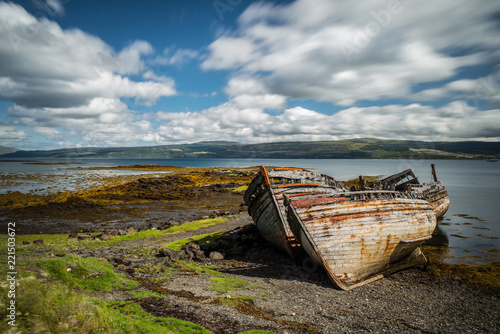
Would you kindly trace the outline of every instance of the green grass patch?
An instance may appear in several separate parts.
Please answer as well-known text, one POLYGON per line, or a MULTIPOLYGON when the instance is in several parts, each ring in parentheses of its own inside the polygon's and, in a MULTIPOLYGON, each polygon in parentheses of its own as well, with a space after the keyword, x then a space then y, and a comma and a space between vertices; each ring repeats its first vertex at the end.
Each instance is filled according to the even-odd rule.
POLYGON ((115 289, 131 289, 137 286, 137 282, 126 279, 120 274, 114 273, 114 268, 103 259, 93 258, 84 258, 73 255, 61 258, 45 259, 37 261, 46 271, 54 277, 62 281, 68 285, 78 287, 88 291, 100 291, 109 292, 115 289))
POLYGON ((177 251, 181 249, 184 245, 190 242, 195 241, 201 246, 208 245, 219 239, 223 236, 227 234, 226 232, 215 232, 213 233, 203 234, 184 239, 178 240, 165 245, 160 248, 168 248, 177 251))
POLYGON ((245 192, 248 188, 248 186, 246 185, 244 186, 242 186, 235 188, 232 189, 233 192, 241 194, 245 192))
POLYGON ((218 267, 211 265, 204 265, 193 262, 191 262, 182 260, 180 261, 175 262, 175 266, 182 269, 187 271, 191 271, 197 274, 199 274, 218 277, 222 277, 225 275, 224 274, 216 270, 214 270, 218 267))
POLYGON ((190 231, 194 231, 199 229, 216 225, 224 222, 227 221, 227 218, 219 217, 215 217, 217 218, 205 219, 191 222, 176 226, 173 226, 169 228, 164 231, 166 234, 173 234, 190 231))
POLYGON ((113 329, 117 329, 122 333, 161 333, 170 334, 174 333, 185 334, 214 334, 212 332, 199 325, 186 321, 173 318, 161 317, 157 317, 150 314, 143 310, 141 306, 136 303, 132 303, 111 301, 104 301, 100 300, 99 303, 110 310, 110 314, 113 320, 113 329))
POLYGON ((216 292, 223 293, 229 291, 236 291, 245 290, 250 287, 250 286, 249 282, 236 278, 214 277, 216 278, 211 278, 212 282, 212 290, 216 292))
POLYGON ((129 294, 132 298, 139 299, 143 299, 151 297, 157 298, 157 299, 161 298, 165 298, 165 296, 156 292, 148 291, 142 291, 138 292, 130 292, 129 294))
POLYGON ((130 233, 126 235, 120 236, 116 236, 108 240, 104 241, 88 241, 88 243, 104 244, 113 243, 130 240, 141 239, 151 237, 156 237, 165 235, 165 231, 153 230, 143 230, 145 231, 140 231, 136 233, 130 233))
MULTIPOLYGON (((64 284, 45 282, 41 282, 36 276, 32 275, 19 280, 19 290, 16 296, 16 327, 20 333, 106 333, 108 329, 113 329, 112 325, 113 320, 107 310, 95 304, 92 299, 83 294, 74 291, 64 284)), ((0 300, 2 305, 8 304, 6 288, 1 287, 0 292, 0 300)), ((3 320, 0 324, 0 332, 6 333, 13 328, 3 320)), ((3 319, 7 319, 6 308, 2 307, 3 319)))
POLYGON ((244 302, 251 302, 249 301, 255 302, 256 298, 257 297, 242 296, 238 296, 230 295, 228 299, 228 297, 218 297, 214 299, 214 300, 216 304, 221 303, 226 304, 230 306, 235 306, 239 303, 244 302))

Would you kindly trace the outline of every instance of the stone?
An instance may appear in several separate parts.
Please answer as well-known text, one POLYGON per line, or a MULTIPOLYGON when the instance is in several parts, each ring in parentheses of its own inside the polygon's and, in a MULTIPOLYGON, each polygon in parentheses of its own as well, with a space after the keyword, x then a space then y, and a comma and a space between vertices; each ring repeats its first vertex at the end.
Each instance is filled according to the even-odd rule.
POLYGON ((112 238, 113 238, 113 236, 107 233, 102 234, 100 237, 99 235, 99 239, 103 240, 104 241, 108 240, 112 238))
POLYGON ((44 240, 42 239, 36 239, 38 240, 34 240, 33 243, 37 245, 44 244, 44 240))
POLYGON ((119 236, 122 236, 127 234, 127 232, 125 230, 121 229, 120 228, 117 232, 119 236))
POLYGON ((138 231, 137 229, 133 227, 129 227, 128 229, 127 227, 127 231, 126 229, 127 233, 133 234, 131 233, 137 233, 138 231))
POLYGON ((206 258, 205 253, 202 251, 197 251, 194 256, 194 260, 197 261, 204 261, 206 258))
POLYGON ((31 243, 27 241, 23 241, 22 244, 23 245, 27 245, 31 244, 31 243))
POLYGON ((179 260, 181 256, 180 252, 177 252, 167 248, 163 249, 160 249, 157 256, 160 257, 165 257, 168 259, 166 260, 172 261, 174 262, 179 260))
POLYGON ((211 260, 223 260, 225 256, 220 253, 216 251, 212 251, 211 253, 210 251, 209 258, 211 260))
POLYGON ((77 238, 78 237, 78 233, 77 232, 73 232, 69 234, 68 238, 77 238))

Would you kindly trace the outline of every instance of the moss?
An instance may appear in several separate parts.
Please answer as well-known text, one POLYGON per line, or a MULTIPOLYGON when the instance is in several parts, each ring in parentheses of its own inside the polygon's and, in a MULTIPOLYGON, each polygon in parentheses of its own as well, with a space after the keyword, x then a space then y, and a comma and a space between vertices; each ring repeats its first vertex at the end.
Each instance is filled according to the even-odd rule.
MULTIPOLYGON (((378 176, 363 176, 366 186, 370 187, 376 182, 382 178, 382 175, 378 176)), ((354 178, 356 179, 353 179, 345 181, 340 181, 350 188, 351 187, 357 187, 359 188, 361 186, 359 178, 354 178)))
POLYGON ((137 282, 126 279, 120 274, 115 274, 112 266, 103 259, 93 258, 83 258, 73 255, 67 257, 52 259, 44 259, 38 261, 45 270, 55 278, 60 280, 70 286, 75 286, 88 291, 101 291, 108 292, 114 289, 131 289, 137 286, 137 282))
POLYGON ((199 220, 168 228, 168 229, 164 231, 169 234, 173 234, 190 231, 194 231, 199 229, 216 225, 224 222, 227 221, 227 218, 219 217, 216 218, 199 220))
POLYGON ((256 298, 256 297, 243 296, 239 296, 229 295, 231 296, 221 297, 216 297, 212 302, 215 304, 225 304, 231 306, 235 306, 239 303, 253 301, 251 302, 255 302, 256 298))
POLYGON ((151 297, 157 298, 165 298, 165 296, 151 291, 142 291, 138 292, 130 292, 131 297, 137 299, 143 299, 151 297))
POLYGON ((136 303, 125 302, 107 301, 99 300, 98 303, 110 311, 110 329, 119 330, 120 333, 162 333, 169 334, 173 333, 192 334, 214 334, 200 325, 178 319, 165 317, 160 317, 154 316, 145 311, 141 306, 136 303))
POLYGON ((426 252, 424 248, 424 253, 428 259, 430 268, 432 269, 431 273, 436 276, 441 276, 459 278, 467 282, 485 287, 496 288, 500 288, 500 262, 494 262, 476 266, 467 265, 463 264, 455 265, 445 263, 442 261, 432 253, 426 252))
POLYGON ((212 244, 214 241, 219 239, 223 236, 227 234, 226 232, 215 232, 213 233, 203 234, 184 239, 178 240, 165 245, 160 248, 167 248, 178 251, 179 250, 186 244, 190 242, 195 241, 201 246, 208 245, 212 244))
POLYGON ((212 282, 212 290, 216 292, 223 293, 230 291, 236 291, 250 289, 256 289, 262 287, 252 286, 247 282, 243 280, 236 278, 214 277, 216 278, 211 278, 212 282))
POLYGON ((224 276, 224 274, 216 270, 214 270, 218 267, 211 265, 204 265, 193 262, 192 262, 181 260, 182 261, 178 261, 173 265, 176 267, 186 271, 190 271, 194 274, 199 274, 211 276, 220 277, 224 276))
POLYGON ((241 187, 233 188, 232 190, 233 192, 241 194, 245 192, 248 188, 248 186, 239 186, 241 187))

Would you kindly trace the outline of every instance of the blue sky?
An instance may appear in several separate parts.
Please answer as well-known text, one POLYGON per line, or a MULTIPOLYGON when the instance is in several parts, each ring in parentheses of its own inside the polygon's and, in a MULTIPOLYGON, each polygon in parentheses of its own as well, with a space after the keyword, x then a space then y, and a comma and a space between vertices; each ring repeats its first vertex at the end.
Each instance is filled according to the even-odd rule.
POLYGON ((324 0, 269 1, 207 0, 164 1, 25 0, 0 3, 0 145, 29 149, 93 146, 133 146, 187 143, 209 140, 228 140, 248 143, 299 140, 331 140, 368 137, 431 141, 500 140, 500 38, 500 9, 495 1, 438 0, 427 6, 412 0, 368 1, 324 0))

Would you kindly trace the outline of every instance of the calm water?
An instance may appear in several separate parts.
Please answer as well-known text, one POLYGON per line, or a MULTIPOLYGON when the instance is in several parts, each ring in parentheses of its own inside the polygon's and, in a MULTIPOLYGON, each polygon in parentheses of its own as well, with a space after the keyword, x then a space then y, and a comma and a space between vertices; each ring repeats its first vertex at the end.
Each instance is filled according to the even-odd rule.
POLYGON ((66 190, 72 190, 71 181, 61 181, 70 179, 76 175, 76 179, 85 173, 93 173, 103 177, 131 173, 126 171, 91 171, 68 169, 78 167, 111 166, 126 166, 140 164, 154 164, 193 167, 243 167, 263 165, 272 166, 289 166, 316 169, 339 180, 347 180, 363 175, 390 175, 411 168, 418 177, 421 182, 431 181, 430 163, 435 163, 438 177, 447 188, 451 203, 450 208, 439 225, 439 234, 435 239, 440 241, 442 254, 446 261, 452 263, 482 263, 492 261, 500 261, 500 220, 500 205, 498 200, 500 196, 500 162, 495 163, 477 160, 396 160, 290 159, 77 159, 39 159, 44 162, 60 162, 66 165, 39 165, 20 162, 0 162, 0 175, 39 175, 39 184, 26 181, 18 183, 4 184, 0 191, 17 190, 24 192, 33 191, 46 187, 42 183, 52 180, 52 187, 59 185, 66 190), (47 179, 43 176, 53 176, 47 179))

